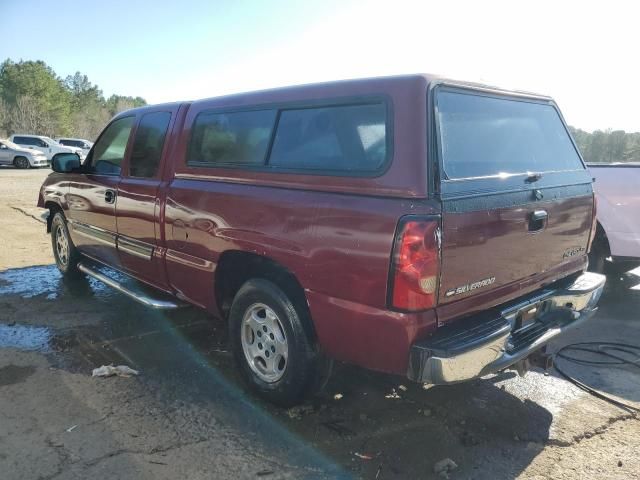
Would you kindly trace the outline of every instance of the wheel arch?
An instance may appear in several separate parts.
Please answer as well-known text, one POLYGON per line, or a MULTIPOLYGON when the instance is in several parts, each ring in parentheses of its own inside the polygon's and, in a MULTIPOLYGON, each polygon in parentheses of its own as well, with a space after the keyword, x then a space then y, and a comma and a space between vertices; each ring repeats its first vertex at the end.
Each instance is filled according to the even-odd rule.
POLYGON ((49 210, 49 214, 47 218, 47 233, 51 233, 51 226, 53 218, 56 212, 62 212, 64 216, 63 208, 57 203, 53 201, 46 201, 44 204, 44 208, 49 210))
POLYGON ((594 239, 593 244, 597 245, 600 247, 605 249, 606 257, 611 256, 611 251, 608 237, 604 228, 599 219, 596 224, 596 233, 594 239))
POLYGON ((216 305, 224 319, 228 319, 231 304, 237 292, 245 282, 253 278, 260 278, 271 281, 286 293, 297 308, 303 309, 308 313, 309 322, 303 322, 310 339, 316 342, 317 338, 309 310, 304 289, 295 275, 283 265, 268 257, 240 250, 230 250, 222 253, 216 266, 214 284, 216 305))

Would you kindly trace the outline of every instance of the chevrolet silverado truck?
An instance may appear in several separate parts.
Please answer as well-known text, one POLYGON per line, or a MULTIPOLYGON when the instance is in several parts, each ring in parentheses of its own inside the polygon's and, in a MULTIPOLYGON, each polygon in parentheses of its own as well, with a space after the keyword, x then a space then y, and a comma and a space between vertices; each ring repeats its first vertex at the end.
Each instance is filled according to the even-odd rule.
POLYGON ((148 106, 119 113, 105 128, 83 162, 74 154, 58 154, 39 193, 38 206, 50 209, 48 225, 56 262, 63 275, 86 274, 153 308, 170 309, 191 303, 228 321, 231 346, 243 377, 256 392, 278 405, 292 405, 313 392, 328 375, 333 359, 435 385, 465 381, 510 368, 520 369, 550 341, 594 314, 606 277, 587 271, 587 252, 596 229, 592 179, 552 98, 425 75, 411 75, 298 86, 188 102, 148 106), (108 273, 112 268, 158 291, 157 296, 138 289, 108 273))
POLYGON ((630 270, 640 264, 640 195, 638 191, 640 184, 640 163, 590 163, 588 166, 595 181, 594 188, 598 205, 598 216, 595 236, 590 254, 590 271, 603 272, 606 267, 613 267, 614 271, 630 270))

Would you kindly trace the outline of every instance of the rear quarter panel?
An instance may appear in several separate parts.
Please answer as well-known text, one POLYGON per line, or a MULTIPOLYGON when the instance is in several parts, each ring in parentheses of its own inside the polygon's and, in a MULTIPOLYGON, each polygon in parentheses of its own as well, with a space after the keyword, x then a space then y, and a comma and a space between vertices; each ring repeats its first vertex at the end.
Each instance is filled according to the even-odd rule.
POLYGON ((389 311, 386 305, 388 276, 391 250, 398 218, 407 213, 434 213, 438 209, 427 200, 386 199, 316 192, 193 180, 175 180, 171 186, 166 205, 167 268, 171 284, 184 298, 215 312, 215 271, 219 258, 225 251, 236 250, 254 253, 273 260, 288 269, 299 281, 304 288, 318 338, 324 350, 335 358, 379 370, 402 373, 406 370, 408 349, 418 336, 426 334, 436 328, 434 311, 410 315, 389 311))

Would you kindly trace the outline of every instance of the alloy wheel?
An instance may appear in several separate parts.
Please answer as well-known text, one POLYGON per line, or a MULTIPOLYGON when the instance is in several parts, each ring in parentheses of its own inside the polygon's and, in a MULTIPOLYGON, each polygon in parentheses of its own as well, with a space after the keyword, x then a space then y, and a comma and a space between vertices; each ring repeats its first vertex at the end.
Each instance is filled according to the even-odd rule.
POLYGON ((56 230, 56 252, 58 259, 62 265, 67 266, 69 259, 69 242, 65 231, 62 226, 58 226, 56 230))
POLYGON ((285 331, 280 320, 275 312, 265 304, 257 303, 252 305, 247 309, 243 318, 241 333, 241 344, 246 359, 252 371, 264 382, 271 383, 278 381, 283 376, 286 369, 288 356, 288 345, 285 331))

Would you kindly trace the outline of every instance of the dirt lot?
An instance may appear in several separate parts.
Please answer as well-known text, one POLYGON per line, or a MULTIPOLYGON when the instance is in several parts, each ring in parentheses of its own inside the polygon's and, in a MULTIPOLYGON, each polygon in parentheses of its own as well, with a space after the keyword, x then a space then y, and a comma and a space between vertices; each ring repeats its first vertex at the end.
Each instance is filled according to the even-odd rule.
MULTIPOLYGON (((459 466, 448 475, 454 479, 539 478, 640 478, 640 422, 631 414, 595 398, 552 373, 531 372, 523 378, 510 371, 467 384, 426 389, 398 378, 338 365, 325 393, 301 408, 283 412, 248 395, 236 375, 226 347, 224 326, 194 308, 170 314, 149 311, 93 281, 64 282, 54 267, 40 212, 34 208, 39 186, 47 171, 0 169, 0 327, 0 476, 4 479, 73 479, 96 478, 132 479, 289 478, 368 478, 372 479, 435 478, 434 463, 449 457, 459 466), (137 378, 91 378, 92 368, 111 363, 128 365, 142 372, 137 378)), ((610 279, 597 316, 563 342, 608 341, 640 343, 640 274, 630 273, 610 279)), ((627 366, 589 367, 566 363, 561 364, 577 378, 636 407, 640 406, 639 369, 627 366)))

